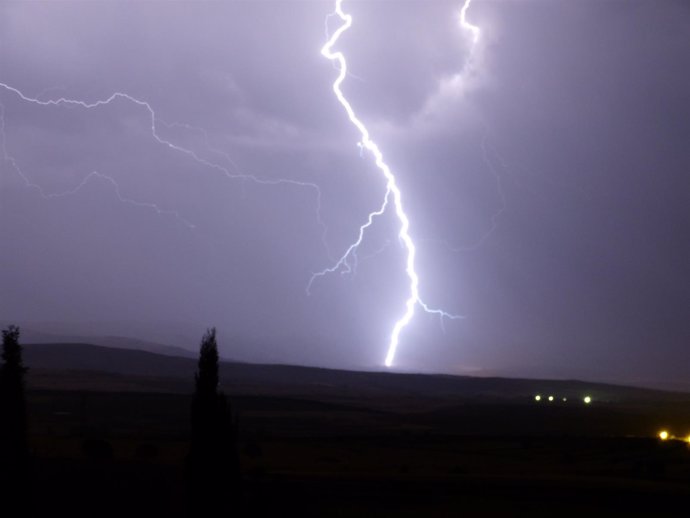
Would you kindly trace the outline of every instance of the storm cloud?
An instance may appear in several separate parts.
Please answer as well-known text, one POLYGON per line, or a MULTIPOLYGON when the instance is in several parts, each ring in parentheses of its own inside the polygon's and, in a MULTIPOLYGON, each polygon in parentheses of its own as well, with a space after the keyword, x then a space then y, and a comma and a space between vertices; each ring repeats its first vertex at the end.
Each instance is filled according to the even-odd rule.
MULTIPOLYGON (((0 6, 0 81, 42 101, 64 97, 92 103, 120 91, 147 102, 155 111, 159 136, 196 154, 197 159, 154 140, 148 110, 123 98, 95 109, 31 104, 2 88, 5 160, 0 160, 0 316, 21 322, 71 322, 98 332, 123 334, 149 325, 171 342, 193 348, 188 339, 208 325, 218 326, 222 354, 230 358, 377 369, 382 365, 391 328, 402 313, 407 287, 395 218, 386 213, 365 238, 354 273, 322 277, 305 293, 311 274, 331 265, 354 239, 367 214, 380 205, 386 187, 368 155, 360 156, 357 134, 331 92, 337 70, 318 52, 337 22, 328 1, 247 2, 3 2, 0 6), (120 189, 94 175, 76 192, 67 196, 94 170, 115 180, 120 189), (252 174, 265 183, 232 177, 252 174)), ((450 322, 419 312, 403 334, 396 364, 406 370, 582 377, 621 381, 684 380, 690 372, 690 7, 683 1, 474 1, 468 16, 483 32, 470 60, 470 39, 459 29, 459 1, 345 1, 355 23, 337 45, 347 55, 350 73, 343 88, 398 177, 417 247, 422 296, 427 303, 465 317, 450 322)))

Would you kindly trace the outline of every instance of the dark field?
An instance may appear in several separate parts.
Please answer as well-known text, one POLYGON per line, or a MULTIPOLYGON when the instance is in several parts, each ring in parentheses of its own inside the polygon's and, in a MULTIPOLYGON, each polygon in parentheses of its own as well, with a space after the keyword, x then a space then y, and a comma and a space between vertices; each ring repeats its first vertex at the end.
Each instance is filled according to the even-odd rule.
MULTIPOLYGON (((539 516, 626 515, 657 516, 664 510, 684 509, 690 495, 690 446, 682 440, 659 441, 655 436, 662 427, 679 436, 690 434, 690 395, 567 381, 481 379, 336 371, 290 367, 223 364, 224 386, 239 420, 245 515, 350 516, 539 516), (567 402, 534 402, 534 393, 568 398, 567 402), (591 406, 581 402, 584 394, 594 397, 591 406)), ((188 447, 191 378, 171 371, 162 376, 107 371, 48 369, 26 349, 32 370, 29 376, 30 439, 33 453, 33 512, 54 514, 62 510, 89 516, 177 516, 185 514, 184 462, 188 447)))

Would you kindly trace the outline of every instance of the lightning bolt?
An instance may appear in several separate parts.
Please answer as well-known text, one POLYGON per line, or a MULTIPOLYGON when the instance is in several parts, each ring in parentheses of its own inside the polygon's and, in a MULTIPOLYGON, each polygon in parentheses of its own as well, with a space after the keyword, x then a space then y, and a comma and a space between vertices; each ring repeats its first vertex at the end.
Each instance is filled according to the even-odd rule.
POLYGON ((419 277, 415 268, 416 248, 409 231, 410 221, 403 207, 402 196, 394 175, 384 160, 383 155, 378 146, 371 138, 368 129, 355 113, 351 105, 342 92, 341 85, 348 74, 346 58, 342 52, 334 52, 332 49, 342 34, 350 28, 353 22, 353 17, 342 10, 342 0, 336 0, 335 13, 343 23, 331 36, 321 50, 321 54, 338 66, 339 73, 333 84, 332 89, 338 101, 345 110, 350 121, 358 130, 361 136, 360 147, 372 153, 376 165, 386 179, 386 191, 383 202, 379 209, 370 213, 366 221, 359 229, 357 240, 351 244, 335 265, 313 275, 307 287, 307 292, 315 279, 343 268, 348 272, 351 268, 348 259, 360 245, 366 231, 373 223, 375 218, 383 214, 392 200, 396 216, 400 224, 398 236, 407 253, 405 271, 409 280, 409 295, 405 303, 405 313, 395 324, 392 330, 384 365, 392 367, 403 329, 409 324, 415 313, 416 306, 420 306, 426 312, 438 315, 441 319, 445 318, 456 319, 461 317, 457 315, 452 315, 442 310, 430 308, 421 300, 419 292, 419 277))
POLYGON ((452 74, 441 79, 436 89, 432 94, 428 96, 419 112, 414 115, 413 119, 422 119, 436 115, 442 111, 444 107, 444 98, 449 96, 454 97, 459 95, 467 85, 467 78, 474 64, 474 58, 478 43, 480 39, 481 31, 479 27, 469 22, 467 18, 467 14, 473 0, 465 0, 459 12, 458 18, 460 27, 464 33, 468 35, 471 40, 471 44, 469 50, 459 71, 452 74))
MULTIPOLYGON (((16 96, 25 102, 41 106, 73 106, 85 109, 96 109, 121 100, 131 103, 145 110, 149 118, 151 135, 156 142, 174 151, 182 154, 200 165, 217 171, 232 180, 247 180, 259 185, 269 186, 286 185, 315 190, 316 220, 322 230, 321 241, 330 257, 325 238, 328 229, 321 217, 321 189, 316 183, 280 178, 266 178, 240 172, 235 164, 226 153, 208 146, 208 136, 205 130, 181 123, 166 123, 158 118, 151 104, 123 92, 115 92, 107 98, 91 102, 63 97, 55 99, 41 100, 40 96, 30 97, 18 89, 0 81, 0 88, 16 96), (193 150, 176 144, 160 136, 158 129, 159 124, 168 127, 183 127, 189 130, 201 130, 206 137, 207 145, 211 151, 223 154, 231 163, 233 170, 220 164, 207 160, 193 150)), ((92 178, 99 178, 112 184, 120 201, 142 207, 148 207, 163 215, 172 215, 190 228, 195 227, 175 211, 161 209, 155 204, 136 201, 122 196, 119 186, 114 178, 95 171, 90 173, 73 189, 59 193, 46 194, 40 186, 32 182, 22 170, 16 160, 9 154, 6 146, 4 113, 3 109, 2 127, 4 159, 10 163, 23 180, 26 186, 37 190, 42 197, 46 199, 76 194, 92 178)))
POLYGON ((462 7, 460 11, 460 23, 462 28, 467 31, 471 34, 473 44, 470 53, 470 57, 480 37, 480 29, 478 26, 474 25, 467 21, 467 12, 471 5, 472 0, 466 0, 462 7))

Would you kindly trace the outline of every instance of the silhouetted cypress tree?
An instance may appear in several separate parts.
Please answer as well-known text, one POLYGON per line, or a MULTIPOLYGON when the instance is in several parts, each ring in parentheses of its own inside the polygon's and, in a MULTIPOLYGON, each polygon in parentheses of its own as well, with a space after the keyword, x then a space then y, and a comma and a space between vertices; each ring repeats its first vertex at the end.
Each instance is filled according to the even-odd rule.
POLYGON ((24 366, 22 360, 22 349, 19 343, 20 329, 16 326, 11 325, 6 329, 2 331, 3 344, 2 349, 2 365, 0 371, 0 481, 9 498, 15 500, 26 491, 26 478, 28 466, 28 451, 26 413, 25 384, 24 378, 27 370, 24 366))
POLYGON ((217 395, 217 391, 219 382, 219 369, 218 362, 219 358, 216 339, 216 331, 213 327, 204 334, 200 347, 200 353, 198 363, 198 369, 195 375, 195 396, 199 398, 213 398, 217 395))
POLYGON ((240 514, 241 499, 239 461, 237 450, 237 428, 232 416, 229 403, 225 395, 218 392, 219 377, 218 354, 215 327, 205 333, 201 342, 198 369, 195 376, 195 392, 192 400, 191 413, 191 440, 187 471, 191 515, 204 516, 221 512, 225 514, 240 514))

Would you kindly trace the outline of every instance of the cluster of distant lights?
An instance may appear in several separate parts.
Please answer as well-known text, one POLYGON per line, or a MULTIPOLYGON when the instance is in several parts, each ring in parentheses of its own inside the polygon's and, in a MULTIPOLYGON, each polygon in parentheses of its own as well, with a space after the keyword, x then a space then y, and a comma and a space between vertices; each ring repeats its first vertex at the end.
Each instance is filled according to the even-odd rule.
POLYGON ((684 437, 676 436, 672 434, 667 430, 661 430, 658 434, 658 438, 662 441, 681 441, 690 444, 690 434, 684 437))
MULTIPOLYGON (((537 402, 541 402, 543 399, 549 402, 553 402, 557 399, 555 396, 551 395, 545 397, 540 394, 534 395, 534 400, 537 402)), ((585 395, 582 400, 584 404, 588 405, 592 403, 592 397, 588 395, 585 395)), ((568 397, 563 397, 559 399, 564 403, 568 401, 568 397)))
MULTIPOLYGON (((672 434, 667 430, 661 430, 656 436, 662 441, 680 441, 688 443, 690 446, 690 434, 684 437, 680 436, 676 436, 672 434)), ((558 399, 554 395, 544 396, 538 394, 533 397, 536 402, 540 402, 544 400, 552 403, 558 399)), ((590 405, 593 400, 591 396, 587 395, 582 398, 582 402, 586 405, 590 405)), ((559 399, 563 402, 568 402, 568 397, 563 397, 559 399)))

